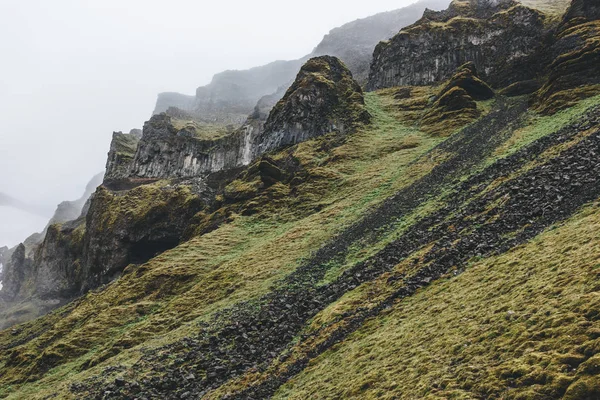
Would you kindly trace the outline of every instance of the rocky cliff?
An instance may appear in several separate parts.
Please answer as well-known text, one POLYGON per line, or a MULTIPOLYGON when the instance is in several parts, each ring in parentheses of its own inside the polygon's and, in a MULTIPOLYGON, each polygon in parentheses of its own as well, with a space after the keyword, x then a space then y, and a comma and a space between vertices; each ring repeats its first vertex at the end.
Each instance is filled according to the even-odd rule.
POLYGON ((214 132, 210 135, 202 135, 197 126, 173 117, 167 113, 155 115, 144 126, 142 138, 138 143, 127 148, 128 152, 115 162, 125 136, 117 133, 113 138, 106 177, 110 180, 127 177, 136 179, 189 178, 203 176, 216 172, 245 166, 262 154, 334 131, 344 133, 352 130, 360 123, 368 123, 369 117, 364 107, 364 100, 361 88, 354 80, 350 71, 339 59, 327 56, 312 58, 302 67, 294 83, 271 112, 267 120, 263 120, 277 96, 264 97, 255 107, 255 111, 247 120, 243 127, 231 133, 214 132))
POLYGON ((542 12, 528 8, 513 0, 454 0, 446 11, 439 12, 427 11, 421 20, 411 26, 404 29, 390 40, 380 43, 375 50, 371 67, 367 89, 371 90, 404 85, 425 85, 445 80, 461 65, 467 62, 473 62, 483 79, 497 89, 517 82, 531 80, 538 74, 543 57, 538 54, 546 37, 545 17, 542 12))
POLYGON ((269 97, 262 99, 243 127, 232 132, 211 132, 212 138, 192 121, 184 121, 168 113, 153 116, 144 126, 143 132, 114 133, 109 153, 104 184, 91 196, 84 214, 76 213, 70 221, 58 220, 47 229, 43 242, 17 248, 5 269, 3 297, 8 302, 31 302, 35 299, 52 300, 59 304, 117 278, 129 264, 141 264, 182 242, 191 232, 204 229, 199 212, 211 212, 217 196, 241 169, 264 154, 333 132, 343 135, 354 132, 359 125, 368 123, 371 117, 366 110, 362 91, 349 70, 336 58, 325 56, 312 59, 303 66, 295 82, 275 107, 267 120, 263 108, 274 101, 269 97))
POLYGON ((444 10, 451 0, 423 0, 397 10, 382 13, 354 21, 332 30, 328 33, 314 50, 312 56, 326 55, 335 56, 341 59, 348 67, 357 81, 363 86, 367 83, 373 51, 379 42, 390 38, 397 34, 400 29, 409 25, 420 19, 425 9, 436 10, 444 10))
POLYGON ((209 123, 242 125, 261 97, 278 93, 281 97, 292 83, 300 68, 309 58, 324 55, 336 56, 342 60, 352 72, 356 80, 363 86, 366 82, 373 51, 379 41, 390 38, 402 28, 418 20, 425 9, 441 10, 449 4, 450 0, 420 0, 414 4, 400 9, 375 15, 346 24, 329 32, 311 54, 297 60, 287 61, 279 61, 263 66, 241 71, 226 71, 215 76, 210 84, 197 89, 195 97, 174 93, 165 93, 159 94, 154 114, 165 112, 172 106, 190 112, 209 123))
POLYGON ((536 94, 536 102, 540 110, 545 113, 552 113, 571 106, 581 99, 600 93, 600 78, 597 73, 600 62, 600 6, 597 1, 589 0, 574 0, 562 20, 560 25, 553 37, 553 44, 548 50, 551 60, 543 86, 536 94))

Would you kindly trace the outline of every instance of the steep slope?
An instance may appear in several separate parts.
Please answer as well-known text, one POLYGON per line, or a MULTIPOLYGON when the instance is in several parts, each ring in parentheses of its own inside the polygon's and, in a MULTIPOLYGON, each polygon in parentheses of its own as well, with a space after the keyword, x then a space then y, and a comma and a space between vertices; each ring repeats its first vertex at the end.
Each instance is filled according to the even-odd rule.
MULTIPOLYGON (((541 67, 534 75, 540 85, 527 92, 511 81, 488 85, 489 71, 477 69, 487 58, 459 65, 431 85, 391 87, 364 94, 340 59, 325 56, 309 60, 268 116, 259 103, 243 128, 232 132, 205 132, 184 112, 173 110, 149 120, 139 142, 117 133, 109 157, 120 174, 95 193, 86 219, 53 227, 32 263, 21 251, 15 253, 16 274, 40 276, 39 254, 55 276, 77 284, 84 295, 46 316, 0 333, 0 397, 86 399, 441 398, 595 399, 599 397, 600 305, 598 226, 600 217, 600 97, 590 90, 547 112, 540 97, 552 66, 554 53, 534 51, 526 64, 541 67)), ((595 25, 595 1, 575 0, 563 19, 553 19, 518 4, 502 0, 457 1, 443 14, 427 12, 422 23, 441 35, 438 23, 467 19, 490 29, 490 22, 511 15, 539 16, 544 22, 542 51, 553 47, 564 30, 595 25)), ((592 87, 600 71, 578 58, 573 67, 586 66, 583 86, 571 86, 577 77, 568 73, 560 92, 592 87)), ((487 57, 489 44, 505 55, 521 44, 491 41, 473 51, 487 57)), ((450 65, 462 31, 443 56, 450 65)), ((511 63, 496 67, 504 77, 516 76, 511 63)), ((518 18, 508 24, 520 34, 518 18)), ((60 279, 50 290, 63 290, 60 279)), ((578 48, 588 40, 568 42, 578 48)), ((500 30, 494 38, 512 33, 500 30)))
MULTIPOLYGON (((281 384, 306 367, 306 363, 389 307, 401 313, 402 298, 409 296, 447 272, 462 271, 473 257, 492 257, 528 240, 556 222, 569 218, 583 204, 597 198, 597 155, 598 97, 550 118, 527 114, 525 102, 500 100, 482 119, 429 151, 440 140, 401 124, 404 112, 396 110, 399 100, 383 92, 368 95, 368 104, 373 124, 340 144, 325 135, 272 157, 275 163, 293 156, 312 177, 299 183, 278 183, 242 201, 242 208, 257 202, 262 205, 251 215, 237 217, 208 234, 197 237, 139 267, 132 267, 123 277, 100 292, 92 293, 60 312, 21 327, 17 333, 0 336, 5 350, 2 384, 19 390, 14 396, 42 397, 58 391, 63 398, 194 397, 220 398, 225 396, 263 398, 275 393, 281 384), (26 376, 42 380, 21 387, 26 376), (95 316, 79 323, 92 309, 95 316), (31 351, 44 342, 42 353, 31 351)), ((302 397, 303 387, 285 386, 280 393, 302 397)), ((377 395, 378 386, 361 384, 359 394, 377 395)), ((563 392, 575 378, 561 385, 563 392)), ((487 390, 496 394, 493 384, 487 390)))
MULTIPOLYGON (((129 134, 115 133, 110 148, 104 185, 95 191, 84 214, 67 221, 58 221, 34 242, 28 244, 5 264, 4 288, 0 293, 4 300, 22 308, 30 303, 36 305, 42 300, 49 301, 49 306, 61 304, 117 278, 128 265, 143 263, 163 252, 176 246, 194 232, 209 229, 198 214, 218 211, 219 203, 215 196, 225 190, 226 195, 233 196, 233 186, 226 187, 244 167, 267 153, 326 134, 336 134, 342 138, 370 121, 360 86, 353 80, 350 71, 336 58, 325 56, 312 59, 303 66, 295 82, 266 121, 250 117, 244 128, 212 138, 205 138, 197 131, 196 126, 166 114, 157 115, 144 125, 143 134, 133 131, 129 134)), ((14 312, 14 308, 3 309, 7 325, 16 320, 6 316, 14 312)), ((49 310, 46 306, 40 308, 41 312, 49 310)), ((224 219, 213 221, 217 226, 224 219)), ((25 313, 36 317, 40 313, 25 313)), ((16 321, 25 321, 25 315, 16 321)))

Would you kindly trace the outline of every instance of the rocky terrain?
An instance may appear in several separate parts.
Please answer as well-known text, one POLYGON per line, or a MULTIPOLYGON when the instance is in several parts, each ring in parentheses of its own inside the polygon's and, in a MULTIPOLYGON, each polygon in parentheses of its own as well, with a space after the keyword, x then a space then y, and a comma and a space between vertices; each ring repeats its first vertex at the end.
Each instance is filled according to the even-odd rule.
MULTIPOLYGON (((597 58, 599 8, 594 0, 552 1, 454 0, 446 11, 425 11, 421 19, 375 49, 365 90, 345 62, 330 54, 307 59, 289 87, 256 100, 239 128, 211 119, 209 113, 170 107, 152 117, 141 131, 113 134, 104 181, 76 218, 50 225, 41 244, 0 250, 6 262, 0 305, 5 330, 0 332, 0 398, 144 399, 383 398, 595 399, 600 397, 600 273, 600 96, 597 58)), ((347 29, 367 30, 360 20, 347 29)))

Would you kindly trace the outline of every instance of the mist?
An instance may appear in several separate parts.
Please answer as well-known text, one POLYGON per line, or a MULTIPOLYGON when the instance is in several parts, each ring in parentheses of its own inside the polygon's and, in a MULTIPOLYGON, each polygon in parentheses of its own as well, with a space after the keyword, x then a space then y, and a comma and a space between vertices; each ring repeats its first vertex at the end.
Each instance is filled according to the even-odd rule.
MULTIPOLYGON (((372 0, 368 2, 331 2, 312 0, 296 3, 268 0, 219 2, 135 0, 1 0, 0 5, 0 110, 0 191, 34 205, 50 210, 60 201, 78 198, 92 176, 104 169, 112 132, 140 128, 150 116, 159 92, 172 91, 193 94, 196 87, 209 83, 212 75, 227 69, 244 69, 281 59, 295 59, 310 53, 329 30, 352 20, 414 3, 410 0, 372 0)), ((0 243, 13 245, 29 234, 32 229, 42 229, 46 221, 38 216, 0 206, 0 243)))

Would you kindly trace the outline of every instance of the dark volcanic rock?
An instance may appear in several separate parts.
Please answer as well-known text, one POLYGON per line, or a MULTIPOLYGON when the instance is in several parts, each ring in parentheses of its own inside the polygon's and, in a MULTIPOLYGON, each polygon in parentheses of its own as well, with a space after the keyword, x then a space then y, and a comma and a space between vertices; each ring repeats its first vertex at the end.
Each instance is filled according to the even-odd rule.
POLYGON ((549 75, 544 85, 536 94, 535 102, 540 110, 545 113, 550 114, 570 106, 581 99, 600 93, 600 33, 600 6, 596 0, 574 0, 562 21, 550 51, 554 59, 549 68, 549 75))
POLYGON ((26 256, 26 250, 24 245, 20 244, 12 253, 10 260, 3 266, 2 281, 2 289, 0 292, 0 297, 6 301, 12 301, 19 295, 20 291, 28 276, 31 276, 31 262, 26 256))
POLYGON ((436 99, 432 106, 423 117, 421 125, 424 130, 437 135, 449 135, 455 130, 474 120, 481 115, 474 100, 486 100, 492 98, 494 94, 493 90, 477 76, 477 71, 473 63, 468 63, 460 67, 436 97, 436 99))
POLYGON ((121 132, 114 132, 113 135, 108 156, 106 167, 105 179, 110 180, 126 178, 129 174, 129 168, 137 149, 138 144, 142 136, 142 132, 139 130, 132 130, 128 135, 121 132))
POLYGON ((346 24, 329 32, 314 50, 312 56, 328 55, 338 57, 352 72, 355 79, 363 86, 367 83, 373 52, 377 44, 382 40, 386 40, 397 34, 399 30, 417 21, 426 9, 437 10, 442 10, 448 6, 451 0, 422 0, 403 8, 378 14, 346 24))
MULTIPOLYGON (((364 100, 361 88, 353 79, 350 71, 336 58, 325 56, 312 59, 302 68, 295 82, 272 111, 265 124, 266 111, 279 95, 263 97, 256 106, 254 112, 247 120, 243 127, 229 134, 212 139, 198 137, 188 129, 176 126, 175 119, 165 113, 153 116, 144 126, 143 135, 136 148, 134 155, 117 156, 120 152, 111 150, 111 159, 130 160, 128 164, 109 161, 108 180, 112 178, 154 179, 161 178, 183 178, 200 177, 212 173, 246 166, 262 154, 324 134, 335 131, 343 133, 350 131, 359 123, 368 122, 370 118, 364 106, 364 100)), ((113 144, 119 143, 116 139, 122 140, 123 135, 116 134, 113 144)))
POLYGON ((366 110, 362 90, 345 65, 338 58, 327 56, 312 58, 303 66, 294 83, 287 92, 283 99, 275 106, 265 124, 264 131, 258 137, 256 141, 261 153, 279 147, 297 143, 331 132, 346 133, 353 130, 359 123, 369 123, 371 118, 366 110))
POLYGON ((478 77, 476 66, 471 61, 459 67, 450 80, 442 90, 438 96, 438 98, 443 97, 447 92, 456 87, 458 87, 465 90, 468 95, 475 100, 487 100, 494 97, 494 91, 484 82, 478 77))
POLYGON ((372 90, 396 86, 415 85, 426 85, 446 79, 462 64, 472 61, 480 72, 482 78, 496 88, 505 87, 515 82, 533 79, 539 70, 536 66, 539 61, 537 55, 545 36, 543 13, 528 8, 515 1, 509 0, 454 0, 446 11, 439 12, 427 11, 421 20, 409 27, 404 29, 389 41, 380 43, 375 51, 367 89, 372 90))

